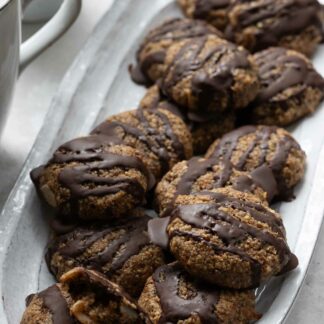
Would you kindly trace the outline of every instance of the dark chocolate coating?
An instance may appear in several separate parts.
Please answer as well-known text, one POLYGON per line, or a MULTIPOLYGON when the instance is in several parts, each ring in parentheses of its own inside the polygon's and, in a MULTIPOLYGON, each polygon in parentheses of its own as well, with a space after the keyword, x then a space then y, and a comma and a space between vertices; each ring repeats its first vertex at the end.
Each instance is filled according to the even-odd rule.
POLYGON ((231 161, 232 155, 238 144, 240 137, 253 133, 256 134, 255 138, 249 145, 246 151, 241 156, 238 162, 234 166, 237 170, 254 171, 246 166, 247 159, 256 146, 260 147, 261 153, 258 161, 257 162, 256 168, 261 166, 266 165, 271 169, 277 182, 279 197, 285 199, 283 198, 289 199, 292 195, 291 188, 287 188, 285 181, 282 175, 283 167, 285 166, 288 156, 292 149, 301 150, 300 146, 293 138, 286 136, 281 139, 278 144, 274 155, 270 161, 266 160, 267 155, 269 152, 269 142, 271 135, 275 133, 278 128, 274 126, 243 126, 223 136, 217 145, 213 150, 213 152, 207 152, 208 156, 214 158, 224 161, 231 161))
POLYGON ((203 36, 207 34, 213 34, 219 36, 223 35, 218 30, 202 21, 190 20, 192 19, 175 18, 166 21, 149 32, 140 46, 137 52, 137 67, 130 66, 130 73, 134 82, 141 84, 149 85, 153 81, 157 81, 151 79, 148 73, 149 69, 156 65, 165 64, 166 51, 168 47, 165 44, 167 41, 170 45, 180 41, 197 37, 203 36), (160 43, 164 43, 163 46, 159 46, 156 51, 150 51, 150 55, 145 55, 144 52, 147 48, 147 46, 151 46, 160 43))
MULTIPOLYGON (((310 26, 314 26, 322 33, 322 23, 320 19, 319 13, 321 9, 319 2, 315 0, 260 0, 256 1, 251 1, 251 5, 242 7, 240 12, 235 15, 235 25, 232 19, 225 33, 229 38, 234 37, 235 33, 239 34, 242 29, 254 26, 258 29, 255 36, 256 41, 253 47, 248 49, 254 51, 261 50, 270 46, 278 45, 283 37, 291 35, 296 35, 300 33, 310 26)), ((238 1, 238 4, 244 4, 245 1, 238 1)))
POLYGON ((181 320, 184 320, 195 314, 199 316, 201 323, 218 323, 215 307, 217 305, 219 298, 219 293, 216 288, 210 286, 202 283, 193 281, 196 294, 192 299, 185 299, 179 296, 178 290, 181 276, 183 276, 190 280, 188 275, 177 262, 169 265, 162 266, 155 271, 152 277, 156 288, 157 296, 159 297, 162 310, 162 315, 158 323, 176 323, 181 320))
MULTIPOLYGON (((184 147, 178 137, 174 132, 169 120, 167 116, 157 110, 153 112, 159 119, 163 121, 164 127, 164 132, 162 133, 157 129, 151 126, 143 110, 140 108, 136 110, 136 117, 144 128, 144 130, 141 130, 123 122, 111 121, 109 120, 104 122, 95 128, 92 132, 92 134, 102 134, 112 138, 116 138, 115 142, 123 143, 125 141, 116 134, 116 129, 120 127, 123 129, 126 134, 133 136, 142 142, 159 158, 163 174, 168 171, 169 165, 170 155, 166 146, 166 139, 170 140, 174 152, 178 155, 178 159, 181 160, 185 159, 185 154, 184 147)), ((124 144, 128 145, 128 143, 124 143, 124 144)))
MULTIPOLYGON (((193 226, 207 231, 218 236, 224 242, 225 246, 220 246, 205 239, 201 236, 190 232, 178 230, 169 233, 170 242, 174 236, 183 236, 198 242, 205 244, 211 248, 217 253, 224 253, 228 252, 239 256, 241 259, 249 262, 251 271, 251 287, 257 287, 261 282, 261 264, 251 257, 242 249, 237 248, 235 244, 245 239, 247 234, 258 239, 264 244, 272 245, 276 250, 279 258, 281 270, 287 265, 292 256, 285 237, 285 230, 281 219, 275 216, 275 214, 261 205, 254 202, 243 201, 218 192, 203 192, 198 194, 210 195, 214 201, 209 203, 189 205, 182 205, 178 206, 173 210, 170 223, 176 218, 180 218, 184 222, 193 226), (226 206, 247 213, 257 221, 268 224, 276 236, 260 228, 253 226, 234 217, 229 213, 221 209, 226 206)), ((292 270, 291 268, 286 270, 292 270)))

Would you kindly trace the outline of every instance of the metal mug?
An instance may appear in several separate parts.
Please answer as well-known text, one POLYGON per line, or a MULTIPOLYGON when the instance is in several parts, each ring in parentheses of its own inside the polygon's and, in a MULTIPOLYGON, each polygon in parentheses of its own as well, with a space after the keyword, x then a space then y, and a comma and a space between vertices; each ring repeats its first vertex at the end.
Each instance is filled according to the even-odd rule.
POLYGON ((19 70, 23 69, 26 65, 62 35, 76 19, 80 11, 81 5, 81 0, 65 0, 55 15, 37 32, 23 43, 21 45, 21 13, 22 9, 20 0, 0 0, 0 93, 0 135, 3 128, 10 105, 13 94, 15 84, 19 70))

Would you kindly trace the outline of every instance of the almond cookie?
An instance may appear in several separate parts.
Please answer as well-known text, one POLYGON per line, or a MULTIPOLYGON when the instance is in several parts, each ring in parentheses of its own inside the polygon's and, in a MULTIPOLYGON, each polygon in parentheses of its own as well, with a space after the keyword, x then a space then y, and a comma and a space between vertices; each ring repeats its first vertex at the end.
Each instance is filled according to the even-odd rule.
POLYGON ((270 46, 277 46, 289 48, 303 53, 308 56, 312 55, 318 45, 323 39, 323 29, 320 16, 321 12, 321 8, 320 3, 316 0, 264 0, 242 1, 235 1, 229 12, 229 20, 226 32, 227 37, 251 51, 258 51, 266 48, 270 46))
POLYGON ((219 162, 217 158, 210 158, 208 159, 195 157, 187 161, 182 161, 175 165, 162 179, 158 184, 155 190, 155 203, 158 210, 162 216, 168 212, 177 202, 177 196, 194 194, 203 191, 211 190, 217 188, 228 187, 232 187, 240 191, 249 192, 257 196, 262 202, 271 201, 275 194, 277 189, 276 182, 270 169, 266 167, 261 167, 250 173, 241 171, 235 169, 230 162, 219 162))
POLYGON ((78 266, 94 269, 104 274, 107 278, 123 287, 126 292, 133 296, 138 296, 141 292, 147 279, 159 265, 164 264, 164 256, 161 248, 150 243, 147 233, 147 223, 151 218, 145 215, 142 210, 138 210, 138 216, 130 216, 112 224, 97 224, 85 226, 79 226, 69 233, 54 238, 49 244, 46 259, 50 271, 59 279, 62 274, 75 267, 78 266))
POLYGON ((253 61, 257 67, 261 86, 258 94, 255 100, 251 104, 248 112, 243 112, 247 117, 248 121, 258 124, 286 126, 315 111, 322 99, 324 94, 324 80, 320 74, 315 70, 312 63, 303 55, 294 51, 281 48, 270 48, 253 55, 253 61))
POLYGON ((304 152, 294 138, 284 129, 273 126, 243 126, 223 136, 220 140, 216 140, 211 146, 207 152, 206 157, 208 158, 212 157, 224 161, 230 161, 236 169, 246 171, 251 171, 263 165, 267 165, 272 171, 277 182, 278 193, 277 197, 281 199, 291 199, 293 187, 302 179, 305 171, 305 161, 306 157, 304 152))
POLYGON ((239 47, 225 40, 213 35, 208 35, 176 43, 168 49, 165 61, 167 66, 164 76, 161 81, 160 87, 163 93, 170 99, 179 105, 185 108, 192 114, 205 119, 210 118, 212 114, 216 114, 222 112, 245 107, 254 99, 257 94, 259 83, 258 78, 249 54, 243 47, 239 47))
POLYGON ((75 139, 60 146, 53 155, 52 159, 45 165, 33 170, 30 175, 39 193, 51 206, 56 208, 60 213, 68 218, 78 218, 86 220, 101 219, 109 219, 113 217, 118 217, 144 202, 146 193, 154 184, 154 178, 142 160, 140 152, 128 146, 118 144, 114 146, 113 138, 102 135, 94 135, 75 139))
POLYGON ((120 323, 124 324, 133 323, 146 323, 144 314, 132 299, 117 285, 109 281, 97 272, 83 269, 84 268, 75 268, 63 275, 60 280, 62 283, 54 285, 39 293, 32 295, 27 298, 27 308, 22 319, 21 324, 47 323, 52 324, 103 323, 120 323))
POLYGON ((173 263, 168 265, 162 266, 155 271, 152 277, 149 278, 142 294, 139 300, 139 304, 147 314, 153 324, 166 323, 181 323, 185 324, 196 323, 227 323, 246 324, 261 317, 255 310, 255 297, 253 291, 242 291, 226 290, 211 286, 200 281, 195 280, 177 263, 173 263))
POLYGON ((252 195, 236 191, 231 188, 214 189, 213 192, 205 192, 179 197, 178 204, 173 210, 167 228, 170 249, 174 256, 191 275, 217 285, 236 289, 257 287, 261 283, 278 274, 294 269, 298 263, 296 257, 292 255, 286 241, 285 230, 280 215, 252 195))
POLYGON ((131 76, 134 82, 141 84, 148 84, 153 83, 159 79, 164 75, 166 67, 165 63, 166 53, 170 46, 176 43, 204 35, 211 34, 218 36, 222 36, 222 33, 220 32, 212 26, 202 21, 180 18, 174 18, 166 21, 149 32, 140 46, 137 52, 137 67, 130 66, 130 70, 131 76))
POLYGON ((162 109, 157 109, 153 111, 141 109, 136 109, 111 116, 94 130, 93 129, 92 134, 101 134, 115 138, 115 143, 117 142, 135 148, 140 153, 143 160, 156 179, 160 179, 174 164, 182 160, 192 157, 192 142, 190 133, 182 119, 168 110, 162 109))
POLYGON ((191 134, 194 154, 204 154, 212 142, 226 133, 234 129, 236 117, 235 113, 231 111, 225 113, 221 113, 210 116, 207 119, 197 115, 188 113, 186 109, 181 108, 167 99, 161 92, 158 86, 156 85, 150 87, 140 102, 140 106, 144 109, 150 109, 155 111, 159 109, 163 109, 168 110, 181 118, 187 125, 191 134))

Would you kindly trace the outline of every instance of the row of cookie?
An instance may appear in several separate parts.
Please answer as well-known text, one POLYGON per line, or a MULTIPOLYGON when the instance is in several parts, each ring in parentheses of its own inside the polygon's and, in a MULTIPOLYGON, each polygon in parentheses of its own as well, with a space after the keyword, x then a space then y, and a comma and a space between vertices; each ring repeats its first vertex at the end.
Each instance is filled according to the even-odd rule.
POLYGON ((137 66, 131 70, 134 81, 157 82, 160 89, 158 95, 157 86, 148 92, 143 106, 156 106, 158 101, 168 102, 169 107, 173 107, 193 129, 194 152, 203 153, 219 133, 220 123, 224 120, 225 131, 233 125, 237 112, 241 112, 238 119, 239 124, 248 124, 252 123, 282 126, 288 125, 314 111, 322 100, 324 92, 324 80, 306 57, 299 53, 281 48, 271 48, 252 55, 243 49, 223 40, 217 30, 201 21, 186 19, 174 19, 164 23, 151 31, 143 42, 137 54, 137 66), (206 131, 211 128, 210 132, 206 131))
POLYGON ((22 317, 21 324, 32 324, 37 323, 60 324, 118 323, 125 324, 135 323, 140 324, 176 323, 179 321, 187 323, 248 323, 261 317, 255 310, 255 299, 252 291, 228 291, 211 287, 192 279, 176 262, 158 268, 148 280, 138 303, 131 298, 117 285, 110 281, 100 273, 80 267, 72 269, 61 277, 60 282, 36 294, 30 296, 26 299, 27 307, 22 317))
POLYGON ((323 23, 321 13, 321 4, 316 0, 255 0, 249 1, 235 0, 177 0, 180 6, 186 16, 204 20, 208 22, 224 32, 227 38, 242 46, 254 52, 272 46, 280 46, 295 50, 309 56, 313 54, 319 43, 323 41, 323 23))

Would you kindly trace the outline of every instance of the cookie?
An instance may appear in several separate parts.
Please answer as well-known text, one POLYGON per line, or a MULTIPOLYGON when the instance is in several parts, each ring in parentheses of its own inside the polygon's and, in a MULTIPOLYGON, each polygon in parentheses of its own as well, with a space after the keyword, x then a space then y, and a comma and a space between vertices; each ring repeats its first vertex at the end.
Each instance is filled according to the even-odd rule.
POLYGON ((226 290, 215 287, 209 285, 193 279, 178 263, 173 263, 168 265, 162 266, 155 271, 152 277, 149 278, 139 300, 139 304, 147 314, 153 324, 164 323, 233 323, 240 324, 249 323, 262 317, 255 311, 255 297, 253 291, 242 291, 226 290))
POLYGON ((216 140, 211 146, 206 154, 207 158, 213 157, 225 161, 230 161, 236 169, 246 171, 251 171, 263 165, 267 165, 272 171, 277 182, 277 199, 291 199, 293 187, 302 179, 305 171, 305 154, 299 145, 289 132, 281 128, 273 126, 243 126, 223 136, 220 140, 216 140))
POLYGON ((115 143, 120 142, 121 144, 135 148, 140 153, 143 160, 156 179, 160 179, 173 165, 179 161, 192 157, 192 142, 190 133, 182 119, 168 110, 162 109, 157 109, 153 111, 142 109, 136 109, 111 116, 94 130, 93 129, 92 134, 101 134, 115 138, 115 143))
POLYGON ((223 31, 228 24, 228 11, 231 6, 234 2, 233 0, 178 0, 178 4, 179 4, 183 12, 186 16, 191 18, 204 20, 219 29, 223 31))
POLYGON ((206 120, 214 114, 235 109, 243 108, 254 99, 257 94, 259 84, 256 72, 252 65, 251 59, 249 54, 243 47, 239 47, 225 40, 213 35, 208 35, 176 43, 168 49, 165 61, 167 66, 164 76, 161 80, 160 88, 165 95, 174 102, 187 109, 190 113, 206 120))
POLYGON ((282 48, 270 48, 253 55, 253 60, 258 68, 261 87, 255 101, 251 104, 247 113, 243 113, 248 122, 258 124, 286 126, 315 111, 323 97, 324 93, 324 80, 320 74, 315 70, 310 60, 300 53, 282 48))
POLYGON ((150 243, 147 233, 147 223, 151 218, 145 215, 142 210, 138 210, 138 215, 128 217, 112 224, 100 224, 79 226, 69 233, 54 238, 49 244, 46 259, 50 271, 59 279, 62 274, 75 267, 80 266, 96 270, 102 273, 110 280, 120 285, 129 294, 136 297, 141 293, 147 278, 151 275, 156 268, 164 263, 164 256, 161 248, 150 243))
POLYGON ((204 192, 193 195, 178 197, 178 204, 173 210, 167 228, 170 249, 173 255, 192 276, 223 287, 238 289, 256 287, 273 276, 297 267, 296 257, 292 255, 286 242, 285 231, 280 215, 252 195, 234 190, 230 188, 222 188, 208 192, 204 192))
POLYGON ((99 273, 81 268, 75 268, 61 277, 61 283, 54 285, 39 293, 32 295, 27 298, 27 307, 22 319, 21 324, 47 323, 52 324, 102 323, 137 323, 145 323, 147 318, 133 300, 117 285, 109 281, 99 273))
POLYGON ((222 36, 222 33, 210 25, 202 21, 180 18, 174 18, 166 21, 150 31, 141 44, 137 52, 137 67, 130 66, 130 70, 131 76, 134 82, 141 84, 148 84, 153 83, 163 76, 166 68, 165 61, 167 51, 170 46, 176 43, 208 34, 212 34, 218 36, 222 36))
POLYGON ((271 201, 276 191, 276 182, 270 169, 265 167, 252 173, 236 170, 230 162, 218 162, 217 158, 210 158, 208 159, 195 157, 187 161, 182 161, 175 165, 162 179, 158 184, 155 190, 155 203, 160 215, 164 215, 177 201, 178 196, 194 194, 203 191, 211 190, 217 188, 228 187, 232 187, 240 191, 249 192, 259 197, 261 201, 271 201))
POLYGON ((60 146, 46 165, 32 171, 31 177, 39 193, 51 206, 56 208, 60 213, 68 218, 78 218, 86 220, 101 219, 108 219, 121 216, 133 208, 144 203, 146 193, 154 184, 153 177, 141 159, 141 154, 133 148, 121 144, 114 145, 113 138, 102 135, 93 135, 75 139, 60 146))
POLYGON ((229 11, 228 16, 229 21, 226 31, 226 35, 236 43, 241 45, 253 52, 258 51, 273 46, 280 46, 298 51, 308 56, 312 55, 318 45, 323 39, 322 23, 320 18, 321 8, 318 0, 255 0, 251 1, 236 1, 229 11))
POLYGON ((232 111, 216 114, 207 119, 194 114, 190 114, 184 109, 179 107, 167 99, 161 92, 158 86, 154 85, 148 89, 145 95, 140 102, 140 108, 153 110, 162 109, 168 110, 182 118, 187 125, 191 134, 194 154, 204 154, 212 142, 226 133, 234 129, 236 118, 236 114, 232 111))

